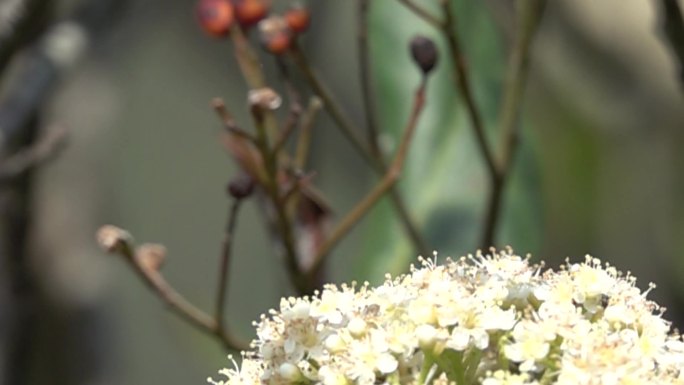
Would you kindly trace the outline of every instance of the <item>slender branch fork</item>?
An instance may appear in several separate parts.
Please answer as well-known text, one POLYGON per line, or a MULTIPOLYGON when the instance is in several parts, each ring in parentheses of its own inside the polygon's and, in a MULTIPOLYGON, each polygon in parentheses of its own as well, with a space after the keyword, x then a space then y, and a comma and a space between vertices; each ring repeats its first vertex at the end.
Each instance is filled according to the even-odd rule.
POLYGON ((465 57, 459 41, 457 21, 450 0, 439 0, 444 19, 442 20, 432 14, 413 0, 397 0, 419 17, 440 31, 446 40, 452 63, 456 85, 462 96, 478 146, 484 160, 490 183, 490 188, 485 211, 485 217, 480 245, 482 249, 488 249, 495 243, 496 231, 500 216, 504 187, 510 171, 518 140, 519 113, 523 98, 524 88, 529 68, 529 56, 532 39, 538 27, 547 0, 517 0, 517 29, 513 47, 510 55, 499 116, 499 141, 498 152, 494 151, 493 145, 488 141, 485 126, 477 105, 465 57))
MULTIPOLYGON (((324 107, 341 131, 361 156, 373 169, 378 174, 383 175, 388 171, 381 153, 372 151, 364 144, 357 133, 360 131, 351 120, 343 111, 341 106, 336 101, 327 87, 313 69, 300 47, 296 44, 291 51, 291 57, 304 76, 304 77, 318 97, 322 100, 324 107)), ((389 191, 393 206, 416 250, 419 254, 427 255, 428 249, 414 221, 411 217, 399 191, 392 185, 389 191)), ((371 111, 366 103, 367 114, 371 111)), ((368 65, 362 63, 362 68, 368 65)), ((368 88, 364 93, 370 92, 368 88)))
POLYGON ((409 145, 414 133, 425 104, 425 90, 427 83, 427 75, 424 75, 414 97, 413 108, 406 127, 403 132, 400 144, 393 161, 382 180, 341 220, 337 228, 320 248, 317 254, 310 273, 314 274, 318 271, 321 263, 330 251, 351 229, 387 191, 391 189, 399 178, 404 161, 408 152, 409 145))
MULTIPOLYGON (((423 67, 423 76, 414 96, 413 107, 402 135, 400 144, 391 162, 387 164, 378 146, 367 24, 370 0, 358 0, 358 42, 363 104, 366 113, 367 145, 359 134, 360 130, 346 114, 313 69, 295 40, 289 51, 289 58, 298 68, 315 96, 304 111, 299 92, 290 80, 287 65, 280 57, 276 61, 287 93, 290 110, 284 124, 278 124, 273 111, 281 105, 281 97, 267 85, 260 61, 242 30, 236 25, 230 34, 238 64, 250 90, 248 100, 254 128, 253 133, 241 128, 220 99, 214 100, 213 105, 225 128, 224 142, 242 170, 258 189, 268 206, 269 221, 283 252, 286 270, 294 289, 300 294, 311 294, 318 286, 324 261, 331 251, 385 194, 389 192, 397 212, 416 248, 425 252, 425 245, 395 187, 425 103, 428 70, 423 67), (325 215, 328 208, 309 184, 312 174, 303 174, 310 145, 312 124, 317 111, 324 107, 355 149, 382 178, 340 221, 331 233, 319 240, 306 267, 302 263, 302 252, 295 226, 300 214, 298 206, 303 202, 317 207, 318 216, 325 215), (288 140, 295 132, 299 132, 294 155, 290 156, 286 150, 288 140)), ((447 39, 457 85, 461 92, 492 181, 483 247, 491 245, 498 216, 502 192, 517 140, 517 123, 528 66, 529 47, 546 0, 519 0, 519 28, 510 60, 500 117, 501 142, 499 159, 486 139, 484 124, 477 107, 457 33, 456 20, 448 0, 441 0, 444 21, 433 16, 412 0, 397 0, 442 32, 447 39)), ((231 334, 225 323, 232 243, 241 199, 231 191, 235 200, 229 210, 221 257, 214 315, 209 315, 189 302, 166 281, 159 269, 166 252, 161 245, 143 245, 136 248, 130 236, 123 230, 110 226, 101 229, 98 236, 100 243, 106 250, 124 257, 148 286, 173 310, 191 324, 217 337, 229 348, 245 349, 248 345, 231 334)))
MULTIPOLYGON (((382 153, 378 144, 378 135, 377 120, 374 102, 373 81, 371 74, 371 61, 370 48, 368 39, 369 35, 368 29, 370 5, 370 0, 358 0, 358 22, 357 41, 360 75, 360 81, 362 89, 362 97, 365 113, 369 144, 372 157, 377 160, 379 173, 386 172, 387 167, 382 153)), ((430 252, 425 241, 419 231, 416 224, 409 211, 399 190, 392 184, 389 190, 390 197, 399 218, 414 247, 419 254, 426 255, 430 252)))
MULTIPOLYGON (((224 317, 217 315, 213 317, 196 307, 172 287, 158 269, 167 253, 162 245, 147 244, 136 248, 130 235, 125 231, 113 226, 104 226, 98 232, 98 243, 109 252, 122 256, 145 283, 154 292, 176 313, 198 329, 218 337, 227 348, 238 350, 248 349, 248 344, 232 335, 228 331, 220 322, 224 317)), ((224 244, 223 263, 227 264, 229 259, 230 235, 226 235, 228 241, 224 244)), ((228 278, 222 274, 219 285, 220 288, 227 286, 228 278)), ((222 293, 220 297, 221 304, 217 306, 221 311, 224 306, 224 298, 222 293)), ((238 210, 232 210, 233 214, 238 210)))
MULTIPOLYGON (((415 95, 414 106, 402 136, 401 143, 391 163, 387 166, 377 143, 377 134, 370 73, 370 56, 367 37, 368 0, 359 2, 359 54, 362 67, 363 94, 367 117, 369 147, 358 134, 359 130, 335 101, 306 59, 296 42, 290 51, 290 56, 303 74, 314 94, 305 110, 301 105, 301 96, 291 80, 286 62, 276 57, 276 63, 286 90, 289 112, 282 125, 278 125, 273 111, 281 105, 281 97, 268 87, 260 62, 243 31, 236 27, 230 32, 235 56, 249 89, 248 101, 254 130, 251 132, 242 128, 221 99, 215 99, 212 104, 224 127, 224 142, 246 176, 253 182, 267 207, 268 220, 283 251, 285 268, 297 294, 309 294, 319 287, 322 268, 329 253, 386 193, 390 192, 398 212, 417 248, 425 250, 423 242, 398 192, 394 187, 398 179, 421 113, 424 108, 427 74, 424 74, 415 95), (309 183, 314 173, 304 173, 311 141, 311 131, 316 114, 321 108, 325 108, 361 155, 382 177, 375 187, 344 217, 330 234, 320 239, 313 249, 306 266, 302 259, 304 251, 300 250, 295 227, 300 215, 300 204, 313 205, 324 215, 328 208, 309 183), (298 135, 293 156, 287 153, 288 140, 296 131, 298 135)), ((246 349, 248 345, 232 334, 226 324, 227 291, 229 286, 231 250, 241 199, 231 190, 235 200, 230 206, 220 261, 214 313, 210 315, 191 303, 168 283, 159 269, 167 251, 160 245, 144 245, 136 247, 131 238, 124 230, 111 226, 104 226, 98 234, 99 243, 108 251, 122 256, 153 292, 177 314, 196 327, 220 339, 226 347, 233 349, 246 349)))

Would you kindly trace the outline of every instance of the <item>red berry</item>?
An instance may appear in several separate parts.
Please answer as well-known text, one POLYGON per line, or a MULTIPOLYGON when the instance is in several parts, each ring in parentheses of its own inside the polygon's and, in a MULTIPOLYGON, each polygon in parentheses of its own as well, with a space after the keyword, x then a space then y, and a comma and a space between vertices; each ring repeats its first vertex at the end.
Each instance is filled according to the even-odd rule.
POLYGON ((271 35, 265 43, 266 50, 275 55, 279 55, 284 53, 288 51, 291 45, 291 36, 288 32, 284 31, 280 31, 271 35))
POLYGON ((307 30, 309 26, 310 22, 310 13, 306 8, 302 7, 296 7, 298 8, 293 8, 287 11, 284 16, 288 26, 293 32, 297 33, 301 33, 307 30))
POLYGON ((266 17, 269 11, 269 5, 268 0, 234 0, 235 11, 236 17, 241 26, 246 27, 253 26, 266 17))
POLYGON ((216 37, 224 37, 228 35, 234 19, 234 11, 233 6, 229 0, 200 0, 197 4, 196 9, 199 22, 201 26, 207 34, 216 37))
POLYGON ((292 42, 292 32, 288 26, 284 18, 280 16, 275 15, 261 21, 258 26, 261 42, 264 48, 269 52, 276 55, 282 54, 289 50, 292 42))

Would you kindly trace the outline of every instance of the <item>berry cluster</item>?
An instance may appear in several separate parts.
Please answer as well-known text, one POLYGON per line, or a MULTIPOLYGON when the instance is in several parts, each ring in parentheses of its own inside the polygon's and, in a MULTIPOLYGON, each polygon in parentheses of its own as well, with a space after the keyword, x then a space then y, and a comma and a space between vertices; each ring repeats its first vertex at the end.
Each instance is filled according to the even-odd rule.
POLYGON ((290 47, 294 38, 308 29, 310 21, 310 15, 308 9, 300 5, 293 5, 282 14, 272 14, 270 0, 199 0, 197 4, 197 14, 200 25, 208 35, 220 38, 229 36, 232 28, 236 25, 245 30, 257 25, 263 47, 269 52, 277 55, 285 53, 290 47))

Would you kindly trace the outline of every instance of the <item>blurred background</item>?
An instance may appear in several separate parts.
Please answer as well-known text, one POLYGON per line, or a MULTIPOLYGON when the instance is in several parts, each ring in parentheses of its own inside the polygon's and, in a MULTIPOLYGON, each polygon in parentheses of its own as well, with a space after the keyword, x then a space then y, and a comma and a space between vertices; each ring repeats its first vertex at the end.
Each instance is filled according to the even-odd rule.
MULTIPOLYGON (((85 49, 81 60, 56 70, 31 124, 48 129, 56 123, 69 129, 68 143, 62 152, 31 175, 32 183, 3 193, 3 236, 0 305, 1 379, 7 384, 201 384, 229 362, 218 343, 170 314, 120 258, 108 256, 97 248, 94 235, 100 225, 111 223, 128 229, 138 240, 163 243, 170 250, 164 274, 175 287, 200 307, 211 309, 228 201, 224 188, 237 169, 218 140, 221 127, 208 103, 215 96, 223 97, 240 122, 248 122, 245 83, 240 76, 228 41, 209 38, 197 27, 193 1, 121 0, 93 26, 96 32, 79 44, 85 49), (8 213, 20 205, 30 219, 23 262, 7 261, 7 244, 19 242, 8 213), (33 299, 28 310, 12 299, 13 275, 18 263, 33 299), (28 359, 18 363, 11 361, 17 318, 28 332, 19 345, 28 359), (19 378, 8 374, 21 368, 19 378)), ((637 276, 640 288, 657 281, 652 297, 669 308, 666 315, 680 327, 684 324, 684 156, 684 95, 674 54, 663 38, 659 2, 636 0, 550 0, 533 47, 529 80, 524 102, 522 139, 505 197, 497 246, 508 245, 554 267, 568 257, 578 260, 591 253, 637 276)), ((478 245, 486 193, 485 171, 459 97, 454 90, 447 58, 442 57, 428 88, 428 102, 399 185, 429 244, 442 257, 474 252, 478 245)), ((436 32, 394 0, 371 1, 370 40, 382 145, 391 150, 404 123, 419 76, 407 50, 408 39, 418 33, 433 37, 444 47, 436 32)), ((251 339, 251 321, 292 293, 254 201, 249 203, 239 218, 228 307, 231 329, 251 339)), ((453 0, 478 102, 488 127, 495 125, 514 12, 508 1, 453 0)), ((311 0, 312 26, 301 42, 315 67, 356 122, 363 123, 356 45, 355 1, 311 0)), ((387 202, 381 203, 332 254, 329 279, 335 282, 381 280, 385 272, 400 273, 416 258, 387 202)), ((339 219, 377 180, 323 112, 315 125, 312 165, 317 174, 315 184, 328 195, 339 219)), ((32 40, 28 39, 2 72, 2 111, 18 111, 6 102, 33 83, 20 76, 30 64, 32 40)), ((51 1, 43 15, 32 21, 37 36, 55 20, 70 16, 80 1, 51 1)), ((270 58, 264 54, 270 81, 280 87, 270 58)), ((1 0, 0 12, 9 9, 15 0, 1 0)), ((276 0, 275 7, 286 7, 287 0, 276 0)), ((426 1, 426 7, 436 10, 436 1, 426 1)))

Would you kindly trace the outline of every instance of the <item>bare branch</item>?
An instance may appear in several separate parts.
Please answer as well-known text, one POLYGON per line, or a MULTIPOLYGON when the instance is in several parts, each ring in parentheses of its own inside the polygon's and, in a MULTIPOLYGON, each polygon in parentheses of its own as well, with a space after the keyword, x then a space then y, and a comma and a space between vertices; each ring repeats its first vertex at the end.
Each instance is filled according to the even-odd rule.
POLYGON ((193 305, 171 286, 157 269, 150 268, 151 265, 143 261, 151 257, 150 253, 165 254, 163 246, 157 245, 145 245, 136 249, 131 236, 125 231, 117 227, 108 225, 101 228, 98 232, 97 237, 100 244, 106 251, 122 256, 150 289, 178 315, 199 329, 218 337, 226 347, 236 350, 247 350, 249 345, 229 334, 225 329, 218 326, 217 320, 193 305))
POLYGON ((13 155, 2 163, 0 163, 0 185, 10 183, 34 168, 54 157, 63 147, 67 138, 67 131, 61 127, 57 127, 52 129, 48 129, 46 134, 36 142, 27 148, 13 155))
POLYGON ((399 177, 414 133, 425 104, 425 90, 427 82, 427 77, 423 76, 414 97, 413 108, 405 129, 404 130, 400 144, 393 161, 382 180, 341 220, 337 227, 319 249, 317 253, 310 269, 309 274, 315 276, 320 268, 322 262, 331 250, 369 211, 391 187, 395 184, 399 177))

